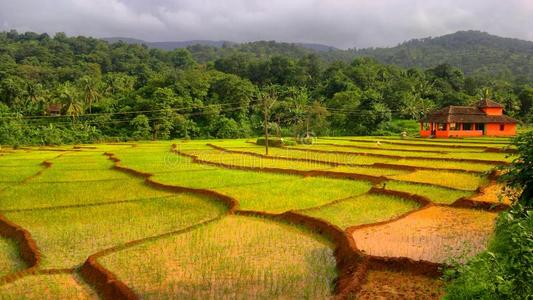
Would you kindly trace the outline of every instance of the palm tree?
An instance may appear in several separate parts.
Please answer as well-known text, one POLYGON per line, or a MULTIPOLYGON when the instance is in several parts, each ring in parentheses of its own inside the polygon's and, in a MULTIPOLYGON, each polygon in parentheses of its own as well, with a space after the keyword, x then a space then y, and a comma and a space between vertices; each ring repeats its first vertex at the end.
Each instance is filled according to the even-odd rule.
POLYGON ((83 91, 84 96, 85 104, 88 105, 89 111, 89 113, 92 113, 92 104, 98 102, 100 95, 97 90, 97 84, 95 80, 88 76, 84 76, 81 80, 81 87, 83 91))
POLYGON ((28 108, 30 104, 33 108, 37 108, 37 110, 42 111, 43 109, 43 105, 45 101, 45 93, 43 90, 42 85, 38 83, 28 82, 26 85, 26 93, 28 106, 28 108))
POLYGON ((481 91, 481 98, 482 100, 486 99, 490 99, 493 93, 492 92, 490 88, 486 88, 481 91))
POLYGON ((59 93, 59 97, 65 108, 65 113, 72 117, 73 121, 79 116, 83 113, 83 103, 79 99, 77 94, 74 88, 67 82, 62 86, 60 88, 59 93))
MULTIPOLYGON (((308 101, 308 95, 307 90, 293 87, 287 89, 287 95, 284 101, 287 102, 282 109, 284 113, 284 118, 286 118, 286 125, 296 127, 301 127, 304 122, 308 101)), ((298 130, 295 130, 295 138, 297 138, 299 133, 298 130)))

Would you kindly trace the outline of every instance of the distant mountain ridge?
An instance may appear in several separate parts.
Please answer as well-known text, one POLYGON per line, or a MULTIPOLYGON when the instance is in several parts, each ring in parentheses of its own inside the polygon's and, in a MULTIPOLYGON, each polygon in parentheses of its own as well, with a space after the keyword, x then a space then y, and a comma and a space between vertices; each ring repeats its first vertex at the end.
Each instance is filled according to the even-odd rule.
MULTIPOLYGON (((146 45, 151 48, 154 48, 168 50, 173 50, 179 48, 185 48, 197 45, 208 46, 218 48, 223 47, 226 43, 226 45, 237 46, 241 44, 236 42, 220 40, 221 41, 209 40, 197 40, 175 41, 149 42, 142 40, 134 38, 120 37, 110 37, 108 38, 103 38, 101 39, 111 43, 121 42, 120 41, 130 44, 142 44, 146 45)), ((334 51, 340 51, 340 49, 327 45, 316 43, 290 43, 295 45, 306 49, 315 51, 319 52, 334 51)))
POLYGON ((113 43, 121 41, 130 44, 142 44, 146 45, 150 48, 154 48, 168 50, 173 50, 179 48, 185 48, 196 45, 201 45, 205 46, 218 47, 216 48, 222 47, 225 43, 233 45, 237 43, 226 41, 200 40, 174 41, 149 42, 142 40, 133 38, 117 37, 111 37, 109 38, 103 38, 101 39, 113 43))
POLYGON ((504 77, 509 76, 533 78, 533 42, 519 39, 501 37, 478 31, 461 31, 443 36, 411 40, 390 48, 371 48, 355 50, 347 50, 355 56, 369 56, 375 58, 382 63, 399 65, 407 68, 411 67, 430 68, 444 63, 461 68, 467 74, 498 74, 504 77))
MULTIPOLYGON (((519 39, 501 37, 483 32, 470 30, 458 32, 441 36, 410 40, 393 47, 381 48, 370 48, 342 50, 328 45, 308 43, 288 43, 268 41, 262 41, 243 43, 237 43, 226 41, 197 40, 169 42, 148 42, 137 39, 116 37, 103 39, 109 42, 116 42, 121 40, 127 43, 144 44, 149 47, 170 50, 178 48, 188 48, 196 58, 205 57, 214 59, 238 52, 253 53, 259 57, 278 55, 287 55, 297 59, 307 54, 315 53, 326 61, 331 62, 337 60, 349 62, 358 57, 372 57, 384 64, 393 64, 408 68, 415 67, 426 69, 442 64, 447 64, 460 68, 468 75, 474 75, 521 79, 521 81, 533 81, 533 42, 519 39), (203 56, 206 47, 193 47, 195 44, 213 48, 213 54, 203 56), (221 48, 226 44, 232 51, 225 51, 221 48)), ((199 61, 205 62, 206 58, 199 61)))

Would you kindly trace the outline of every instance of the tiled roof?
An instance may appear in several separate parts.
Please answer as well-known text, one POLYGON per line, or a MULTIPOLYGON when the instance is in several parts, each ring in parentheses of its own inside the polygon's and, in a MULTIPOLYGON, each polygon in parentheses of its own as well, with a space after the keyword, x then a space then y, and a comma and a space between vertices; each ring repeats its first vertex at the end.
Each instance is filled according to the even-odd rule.
POLYGON ((483 99, 479 101, 476 106, 480 108, 504 108, 504 106, 492 100, 488 99, 483 99))
POLYGON ((426 122, 445 123, 518 123, 517 120, 505 115, 501 115, 497 116, 486 115, 480 108, 471 106, 449 106, 442 109, 429 113, 422 121, 426 122))
POLYGON ((50 112, 57 112, 61 110, 63 106, 61 105, 63 104, 49 104, 47 108, 47 111, 50 112))

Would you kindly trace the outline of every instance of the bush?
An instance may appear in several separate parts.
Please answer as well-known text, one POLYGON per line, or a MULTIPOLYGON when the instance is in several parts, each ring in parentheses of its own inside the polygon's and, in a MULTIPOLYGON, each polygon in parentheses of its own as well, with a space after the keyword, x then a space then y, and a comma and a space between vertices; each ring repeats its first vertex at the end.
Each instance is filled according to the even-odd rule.
POLYGON ((139 114, 141 115, 137 115, 134 119, 130 121, 130 125, 131 125, 133 129, 132 136, 133 139, 138 140, 149 139, 151 136, 151 128, 149 124, 149 118, 143 114, 139 114))
POLYGON ((248 133, 249 128, 238 123, 233 119, 228 118, 224 117, 220 117, 215 123, 213 133, 214 137, 224 139, 237 138, 246 137, 248 133))
POLYGON ((47 125, 31 125, 20 120, 10 120, 12 121, 0 123, 0 145, 57 145, 66 144, 93 143, 102 139, 103 137, 100 132, 93 126, 81 123, 77 123, 57 124, 51 123, 47 125))
POLYGON ((496 225, 495 234, 489 245, 488 250, 476 256, 464 265, 456 264, 454 269, 448 270, 445 274, 448 279, 452 279, 451 283, 447 288, 447 299, 531 299, 533 295, 533 237, 533 182, 531 178, 533 171, 533 133, 529 132, 519 136, 514 141, 520 156, 507 167, 506 174, 499 179, 507 183, 507 188, 512 190, 509 195, 513 195, 512 191, 521 191, 520 195, 515 194, 514 205, 510 211, 501 214, 496 225))
POLYGON ((283 145, 286 146, 294 146, 298 143, 297 142, 293 140, 289 140, 283 139, 283 145))
POLYGON ((410 137, 418 136, 419 132, 420 126, 418 122, 414 120, 406 120, 396 119, 387 124, 381 129, 375 132, 376 135, 393 136, 399 136, 403 131, 410 137))
POLYGON ((446 271, 445 276, 453 281, 447 288, 447 295, 444 299, 526 299, 533 294, 533 241, 533 211, 517 206, 509 212, 505 212, 499 217, 494 238, 491 240, 488 250, 478 255, 464 265, 456 265, 454 270, 446 271))
MULTIPOLYGON (((268 139, 269 143, 269 146, 276 147, 281 147, 285 145, 284 142, 284 140, 279 138, 270 138, 268 139)), ((259 145, 265 145, 266 138, 259 138, 256 140, 256 144, 259 145)))
POLYGON ((520 195, 517 200, 523 205, 530 208, 533 207, 533 131, 529 131, 517 136, 513 141, 519 155, 510 165, 504 167, 504 173, 500 179, 505 182, 512 193, 512 190, 519 191, 520 195))

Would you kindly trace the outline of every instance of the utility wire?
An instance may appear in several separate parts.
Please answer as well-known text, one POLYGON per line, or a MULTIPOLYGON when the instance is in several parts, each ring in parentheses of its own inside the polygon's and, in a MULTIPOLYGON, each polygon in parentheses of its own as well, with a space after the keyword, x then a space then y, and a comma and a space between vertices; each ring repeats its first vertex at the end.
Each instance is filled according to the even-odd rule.
MULTIPOLYGON (((121 112, 98 113, 86 114, 82 114, 75 117, 67 115, 53 116, 41 116, 37 115, 17 117, 0 117, 0 120, 12 119, 23 120, 37 120, 55 118, 66 118, 70 119, 75 118, 82 118, 96 116, 105 116, 122 115, 137 114, 152 113, 172 111, 173 112, 190 109, 204 109, 214 107, 220 107, 238 104, 239 106, 234 108, 235 110, 244 109, 248 109, 258 106, 251 103, 257 102, 258 101, 250 102, 247 107, 242 107, 237 103, 213 104, 200 107, 191 107, 171 108, 156 110, 144 110, 121 112)), ((366 113, 368 109, 343 109, 331 108, 323 106, 331 114, 351 114, 360 115, 366 113)), ((186 113, 180 114, 185 116, 195 114, 193 115, 203 114, 208 115, 214 112, 199 112, 197 113, 186 113)), ((392 113, 401 113, 401 110, 388 110, 392 113)), ((313 105, 306 105, 305 108, 311 108, 313 105)), ((223 112, 226 110, 220 110, 217 112, 223 112)), ((71 123, 69 121, 65 123, 71 123)))
MULTIPOLYGON (((135 111, 115 112, 107 112, 86 114, 82 114, 76 117, 96 116, 103 115, 117 115, 138 114, 154 112, 175 111, 179 111, 189 109, 202 109, 220 106, 224 106, 233 105, 237 104, 240 105, 239 103, 223 103, 221 104, 213 104, 205 105, 201 107, 186 107, 172 108, 153 110, 139 110, 135 111)), ((29 115, 31 116, 11 117, 0 117, 0 121, 2 119, 39 119, 44 118, 42 119, 57 118, 71 118, 71 116, 67 115, 49 116, 51 115, 29 115)), ((249 103, 257 102, 259 100, 253 100, 249 103)))

